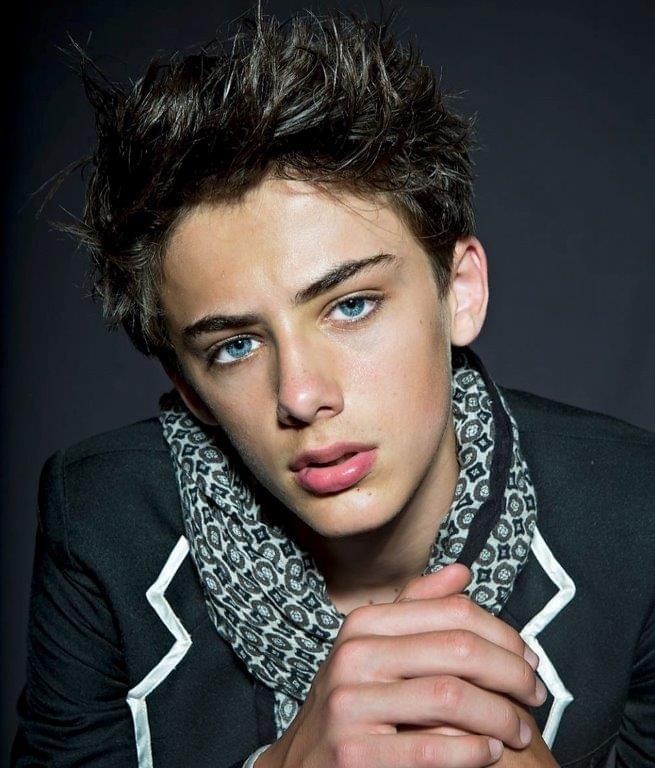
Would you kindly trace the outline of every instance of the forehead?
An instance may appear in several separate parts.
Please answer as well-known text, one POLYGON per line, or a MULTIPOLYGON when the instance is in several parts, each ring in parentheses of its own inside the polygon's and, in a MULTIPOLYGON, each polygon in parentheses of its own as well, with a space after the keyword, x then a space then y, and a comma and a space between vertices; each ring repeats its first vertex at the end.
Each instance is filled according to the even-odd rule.
POLYGON ((179 222, 169 240, 163 263, 162 301, 165 313, 175 324, 187 322, 195 316, 216 308, 243 310, 241 302, 257 293, 280 298, 290 296, 328 268, 348 259, 367 258, 382 250, 396 252, 410 246, 407 230, 391 206, 381 199, 363 198, 344 192, 330 194, 306 182, 276 179, 267 179, 235 203, 199 204, 179 222))

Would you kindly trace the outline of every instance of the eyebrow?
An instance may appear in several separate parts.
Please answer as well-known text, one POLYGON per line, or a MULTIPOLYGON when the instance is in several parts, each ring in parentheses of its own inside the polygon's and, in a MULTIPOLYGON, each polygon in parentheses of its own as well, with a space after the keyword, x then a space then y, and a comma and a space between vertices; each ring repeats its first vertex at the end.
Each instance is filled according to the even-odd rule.
MULTIPOLYGON (((374 256, 364 259, 346 261, 333 268, 307 286, 296 293, 292 302, 293 306, 298 306, 308 302, 322 294, 356 274, 380 264, 399 264, 399 257, 393 254, 385 253, 380 253, 374 256)), ((190 342, 205 334, 231 329, 243 328, 257 323, 261 318, 252 313, 237 315, 227 315, 215 314, 207 315, 195 322, 185 327, 182 333, 183 338, 186 342, 190 342)))

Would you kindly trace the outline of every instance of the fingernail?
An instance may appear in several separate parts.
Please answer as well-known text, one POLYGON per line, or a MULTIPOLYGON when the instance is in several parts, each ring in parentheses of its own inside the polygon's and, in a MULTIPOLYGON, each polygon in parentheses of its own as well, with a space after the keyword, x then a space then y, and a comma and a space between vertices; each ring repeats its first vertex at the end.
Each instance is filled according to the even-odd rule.
POLYGON ((532 732, 530 727, 525 721, 521 720, 520 731, 520 735, 519 733, 521 743, 525 746, 531 741, 532 732))
POLYGON ((499 758, 503 750, 503 745, 501 741, 494 738, 489 738, 489 746, 492 757, 495 759, 499 758))
POLYGON ((529 663, 533 670, 536 670, 539 662, 539 658, 537 654, 526 644, 525 646, 524 655, 525 660, 529 663))
POLYGON ((538 677, 537 680, 535 690, 535 694, 539 704, 543 704, 547 697, 547 691, 542 681, 538 677))

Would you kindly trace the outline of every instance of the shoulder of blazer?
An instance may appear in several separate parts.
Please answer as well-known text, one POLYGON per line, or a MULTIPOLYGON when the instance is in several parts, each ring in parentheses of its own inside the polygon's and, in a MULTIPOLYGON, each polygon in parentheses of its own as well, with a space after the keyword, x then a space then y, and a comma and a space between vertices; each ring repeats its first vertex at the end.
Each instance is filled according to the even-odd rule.
POLYGON ((635 669, 646 677, 650 667, 639 659, 652 658, 652 645, 646 630, 655 605, 655 433, 614 417, 524 392, 500 387, 519 429, 519 441, 537 496, 537 523, 527 564, 518 577, 503 614, 541 658, 540 674, 550 694, 546 702, 533 712, 545 739, 562 765, 582 765, 582 758, 601 748, 608 737, 616 737, 625 695, 635 669), (622 628, 618 634, 608 630, 613 626, 622 628))
POLYGON ((522 391, 500 387, 519 429, 519 442, 537 491, 539 528, 550 537, 563 537, 562 544, 566 543, 566 535, 575 530, 578 536, 590 535, 592 530, 606 538, 605 551, 622 539, 623 545, 640 549, 650 562, 654 557, 647 547, 655 542, 655 516, 652 511, 655 494, 655 433, 609 415, 569 405, 522 391), (629 531, 639 530, 639 536, 627 535, 629 531), (589 519, 593 519, 593 526, 589 527, 589 519))
POLYGON ((539 432, 555 435, 566 435, 572 438, 595 440, 623 440, 638 443, 645 443, 655 447, 655 432, 646 429, 607 414, 575 406, 517 389, 496 385, 505 398, 522 432, 539 432))
POLYGON ((91 580, 106 600, 120 628, 131 668, 137 674, 152 667, 161 654, 161 649, 170 646, 171 631, 147 596, 152 590, 166 592, 173 610, 188 632, 209 619, 196 570, 188 555, 180 497, 172 458, 165 443, 158 418, 152 417, 92 436, 58 451, 49 457, 42 471, 39 489, 39 518, 48 545, 71 573, 76 572, 91 580))
MULTIPOLYGON (((98 434, 52 453, 42 469, 39 490, 39 519, 46 546, 55 554, 59 582, 83 598, 82 607, 71 614, 71 620, 89 634, 95 615, 105 617, 104 632, 96 632, 99 661, 89 668, 100 669, 107 638, 119 648, 124 682, 119 689, 115 678, 102 703, 119 717, 136 745, 139 766, 191 764, 201 766, 231 763, 240 755, 248 756, 260 742, 251 676, 228 643, 214 630, 185 533, 174 466, 156 416, 98 434), (216 724, 207 736, 203 723, 216 724)), ((116 752, 109 750, 105 756, 108 764, 116 764, 116 752)))
POLYGON ((103 560, 109 569, 117 569, 116 552, 120 544, 124 553, 135 553, 134 567, 140 570, 144 560, 135 556, 140 551, 154 553, 168 552, 184 532, 179 497, 172 458, 165 443, 158 417, 152 417, 97 434, 61 449, 49 456, 42 468, 39 480, 39 520, 50 545, 71 564, 102 566, 103 560))
POLYGON ((115 452, 139 451, 168 453, 168 448, 164 439, 160 422, 157 415, 117 427, 88 437, 65 448, 66 464, 100 454, 115 452))

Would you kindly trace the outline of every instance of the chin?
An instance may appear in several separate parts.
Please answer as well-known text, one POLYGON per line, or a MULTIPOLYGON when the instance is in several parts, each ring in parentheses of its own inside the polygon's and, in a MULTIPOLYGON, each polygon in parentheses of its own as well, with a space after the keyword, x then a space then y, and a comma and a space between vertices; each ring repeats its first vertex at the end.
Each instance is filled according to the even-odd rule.
POLYGON ((375 496, 368 491, 365 504, 353 505, 344 504, 338 506, 333 503, 332 507, 327 508, 325 513, 309 514, 302 515, 301 519, 317 534, 326 538, 335 539, 368 534, 383 527, 391 522, 397 515, 397 510, 383 506, 375 501, 375 496))

